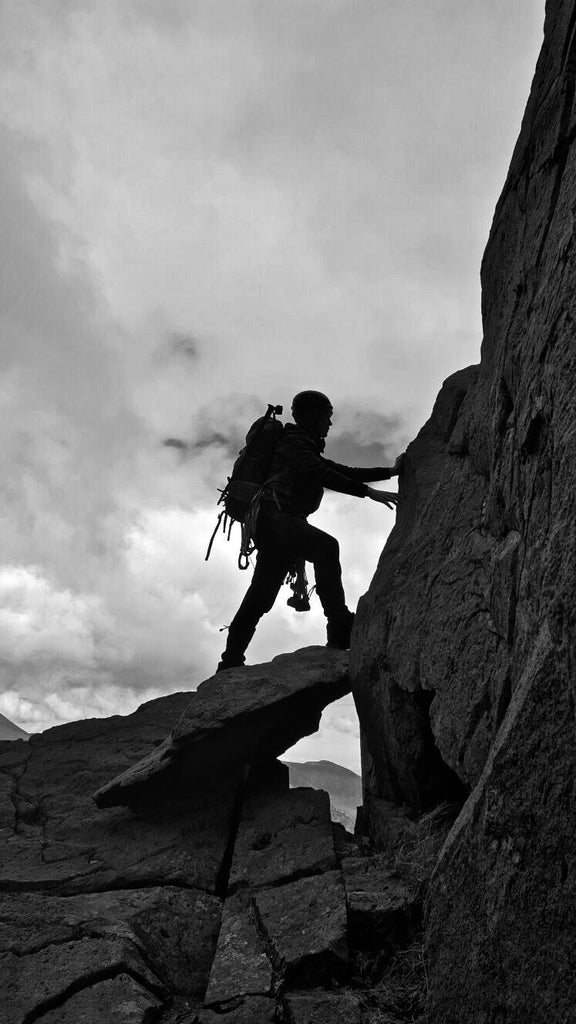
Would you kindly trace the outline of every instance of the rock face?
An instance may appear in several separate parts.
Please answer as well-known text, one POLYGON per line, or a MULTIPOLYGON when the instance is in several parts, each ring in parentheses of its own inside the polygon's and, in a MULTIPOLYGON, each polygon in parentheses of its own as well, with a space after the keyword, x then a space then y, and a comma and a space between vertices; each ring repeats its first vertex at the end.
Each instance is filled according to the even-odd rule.
POLYGON ((572 953, 576 891, 575 710, 574 669, 576 634, 576 352, 573 335, 576 316, 576 248, 574 242, 574 199, 576 180, 576 6, 572 0, 548 0, 545 38, 525 116, 505 187, 497 207, 482 270, 484 338, 480 365, 457 373, 444 384, 429 421, 408 450, 397 524, 383 553, 372 586, 360 606, 353 639, 351 668, 362 727, 365 804, 391 800, 419 810, 446 799, 469 797, 439 859, 428 907, 431 1022, 570 1021, 576 1001, 572 953))
POLYGON ((222 672, 207 680, 190 697, 186 709, 168 737, 144 759, 98 790, 94 797, 97 806, 138 805, 143 798, 148 805, 154 797, 163 801, 166 790, 188 791, 194 789, 206 771, 227 772, 235 767, 275 758, 304 736, 317 731, 324 706, 350 692, 347 652, 322 647, 313 647, 288 655, 277 656, 271 663, 222 672))

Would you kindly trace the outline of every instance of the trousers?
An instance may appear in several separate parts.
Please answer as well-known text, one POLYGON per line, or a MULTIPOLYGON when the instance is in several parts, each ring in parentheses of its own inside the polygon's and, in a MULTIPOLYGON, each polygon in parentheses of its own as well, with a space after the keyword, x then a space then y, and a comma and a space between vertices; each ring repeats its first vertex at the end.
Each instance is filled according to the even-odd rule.
POLYGON ((343 587, 338 541, 329 534, 309 524, 305 519, 286 513, 261 511, 256 530, 257 557, 253 578, 237 613, 229 626, 227 645, 222 657, 223 661, 243 662, 245 652, 254 634, 260 618, 272 608, 282 584, 297 558, 303 558, 314 565, 316 590, 329 623, 337 623, 348 615, 343 587))

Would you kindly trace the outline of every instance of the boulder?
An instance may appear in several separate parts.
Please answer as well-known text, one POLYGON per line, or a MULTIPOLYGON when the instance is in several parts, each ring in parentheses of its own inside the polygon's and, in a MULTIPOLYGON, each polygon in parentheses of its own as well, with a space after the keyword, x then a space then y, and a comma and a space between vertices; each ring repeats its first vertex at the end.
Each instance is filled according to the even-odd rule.
POLYGON ((121 804, 131 805, 159 800, 167 788, 194 792, 204 774, 229 771, 235 767, 277 757, 301 738, 317 731, 323 707, 349 692, 348 653, 323 647, 312 647, 278 657, 268 664, 232 669, 219 673, 202 683, 190 697, 188 705, 169 737, 145 758, 99 789, 93 797, 100 808, 121 804))
POLYGON ((316 874, 336 868, 336 860, 328 794, 312 789, 293 789, 267 800, 255 799, 246 802, 237 835, 229 883, 229 891, 245 888, 258 888, 274 885, 306 875, 316 874))
POLYGON ((232 1001, 254 995, 270 996, 272 991, 273 969, 259 934, 252 907, 238 898, 227 900, 224 910, 217 948, 205 997, 205 1007, 219 1007, 221 1013, 232 1001))
POLYGON ((316 984, 340 979, 345 975, 348 965, 347 925, 345 895, 340 870, 303 879, 274 888, 257 891, 252 897, 259 926, 267 941, 274 965, 281 968, 288 985, 316 984))

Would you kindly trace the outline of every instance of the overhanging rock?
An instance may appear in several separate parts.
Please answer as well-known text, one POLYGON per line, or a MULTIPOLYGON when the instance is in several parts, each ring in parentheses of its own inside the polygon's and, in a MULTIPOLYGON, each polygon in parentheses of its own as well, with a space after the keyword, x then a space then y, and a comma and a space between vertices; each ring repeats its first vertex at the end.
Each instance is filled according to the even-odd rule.
POLYGON ((347 652, 321 647, 309 647, 293 653, 281 655, 266 664, 228 670, 211 677, 200 685, 170 736, 146 757, 94 793, 96 806, 135 805, 160 797, 168 791, 190 789, 203 772, 219 773, 244 764, 252 764, 278 756, 303 737, 317 731, 324 707, 350 692, 347 652))

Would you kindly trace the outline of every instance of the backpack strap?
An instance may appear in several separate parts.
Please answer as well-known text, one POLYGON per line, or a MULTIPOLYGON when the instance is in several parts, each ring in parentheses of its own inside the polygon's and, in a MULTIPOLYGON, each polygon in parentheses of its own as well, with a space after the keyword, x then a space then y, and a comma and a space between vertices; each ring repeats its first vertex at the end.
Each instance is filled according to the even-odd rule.
POLYGON ((207 552, 205 558, 205 562, 209 559, 214 541, 220 527, 222 521, 224 518, 224 523, 223 528, 225 533, 226 527, 226 514, 225 510, 222 510, 217 518, 217 522, 209 542, 207 552))

